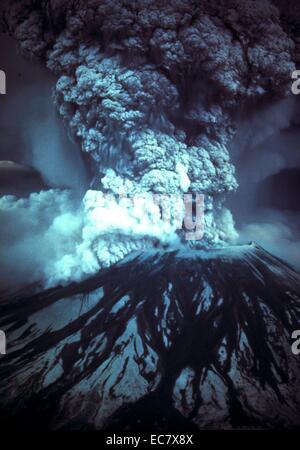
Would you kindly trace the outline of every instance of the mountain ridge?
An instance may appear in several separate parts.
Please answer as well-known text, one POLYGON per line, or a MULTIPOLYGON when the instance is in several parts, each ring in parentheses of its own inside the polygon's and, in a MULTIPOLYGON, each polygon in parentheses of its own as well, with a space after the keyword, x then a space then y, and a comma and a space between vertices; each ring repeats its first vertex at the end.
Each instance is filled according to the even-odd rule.
POLYGON ((254 428, 293 427, 300 424, 300 361, 291 352, 291 332, 300 325, 300 273, 255 244, 215 250, 152 251, 132 254, 108 270, 80 283, 39 293, 25 300, 21 297, 0 306, 0 327, 8 333, 8 354, 1 362, 0 372, 1 386, 0 417, 8 426, 12 423, 30 428, 37 419, 43 428, 70 428, 163 430, 172 427, 185 429, 254 428))

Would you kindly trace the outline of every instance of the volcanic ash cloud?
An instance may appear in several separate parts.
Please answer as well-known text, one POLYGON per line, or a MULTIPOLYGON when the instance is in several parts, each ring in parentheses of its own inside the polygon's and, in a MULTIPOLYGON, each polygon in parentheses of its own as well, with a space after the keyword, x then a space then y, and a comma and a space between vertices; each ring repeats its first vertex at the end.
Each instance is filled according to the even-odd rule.
MULTIPOLYGON (((226 194, 238 188, 227 145, 234 136, 236 111, 251 105, 286 96, 290 87, 290 78, 299 54, 299 41, 296 37, 293 24, 297 19, 291 16, 288 21, 272 1, 197 1, 155 2, 148 0, 139 0, 135 2, 101 1, 94 0, 70 2, 57 1, 39 2, 26 0, 9 2, 9 8, 2 7, 3 28, 15 36, 24 55, 41 59, 56 76, 55 102, 62 119, 88 159, 93 171, 92 189, 117 194, 121 192, 132 195, 146 192, 179 195, 188 190, 205 195, 205 238, 194 245, 207 246, 223 246, 236 237, 232 216, 224 205, 226 194)), ((104 241, 107 252, 106 265, 122 257, 131 250, 146 243, 132 228, 131 236, 125 228, 125 233, 118 230, 112 239, 112 233, 108 232, 95 237, 87 248, 92 260, 98 260, 104 241)), ((76 279, 83 268, 71 272, 76 279)), ((147 239, 147 245, 153 245, 153 239, 147 239)))

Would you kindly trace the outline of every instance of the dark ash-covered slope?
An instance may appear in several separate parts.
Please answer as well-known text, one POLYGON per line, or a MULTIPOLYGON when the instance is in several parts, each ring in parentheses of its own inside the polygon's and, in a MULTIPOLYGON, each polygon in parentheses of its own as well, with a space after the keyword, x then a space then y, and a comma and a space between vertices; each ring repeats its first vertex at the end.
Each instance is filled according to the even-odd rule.
POLYGON ((0 328, 7 332, 8 354, 1 358, 0 373, 1 418, 2 426, 54 428, 94 428, 165 429, 175 426, 179 429, 232 428, 257 428, 292 427, 300 424, 300 359, 291 352, 291 332, 300 325, 300 277, 297 272, 256 245, 251 245, 220 250, 134 253, 113 267, 79 284, 55 289, 27 298, 5 299, 0 308, 0 328))

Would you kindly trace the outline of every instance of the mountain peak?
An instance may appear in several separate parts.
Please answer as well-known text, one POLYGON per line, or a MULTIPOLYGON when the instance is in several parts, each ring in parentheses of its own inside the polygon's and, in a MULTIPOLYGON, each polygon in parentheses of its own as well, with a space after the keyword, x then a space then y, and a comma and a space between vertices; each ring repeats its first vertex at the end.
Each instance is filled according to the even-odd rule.
POLYGON ((80 283, 47 291, 3 304, 1 329, 6 329, 10 349, 0 367, 2 412, 8 423, 31 425, 28 421, 38 420, 45 427, 91 428, 162 429, 173 426, 186 428, 258 428, 296 425, 299 419, 300 403, 300 362, 291 350, 291 333, 300 325, 300 275, 292 268, 254 243, 247 245, 204 251, 183 248, 171 251, 135 252, 116 265, 80 283))

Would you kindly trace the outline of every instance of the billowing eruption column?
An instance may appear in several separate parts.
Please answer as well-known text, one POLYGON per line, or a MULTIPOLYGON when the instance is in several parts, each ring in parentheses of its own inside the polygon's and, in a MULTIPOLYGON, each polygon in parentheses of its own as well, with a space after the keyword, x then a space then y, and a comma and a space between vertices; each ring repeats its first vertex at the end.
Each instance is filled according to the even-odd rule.
MULTIPOLYGON (((89 161, 93 172, 92 189, 104 192, 134 194, 145 192, 168 194, 179 194, 183 192, 197 192, 205 195, 205 234, 200 246, 220 246, 236 237, 231 213, 224 207, 225 194, 236 189, 237 185, 227 146, 234 133, 236 113, 250 106, 287 95, 290 89, 291 75, 299 54, 299 37, 295 26, 297 14, 281 13, 279 2, 265 0, 199 1, 188 0, 168 1, 138 0, 134 1, 98 0, 78 1, 41 1, 25 0, 4 2, 2 17, 3 28, 17 38, 22 53, 27 57, 40 58, 58 77, 55 92, 55 102, 64 121, 89 161)), ((116 249, 116 237, 107 237, 105 245, 94 236, 88 247, 103 261, 103 247, 113 262, 144 243, 139 244, 133 236, 126 236, 116 249)), ((97 203, 97 195, 89 199, 89 212, 97 203)))

